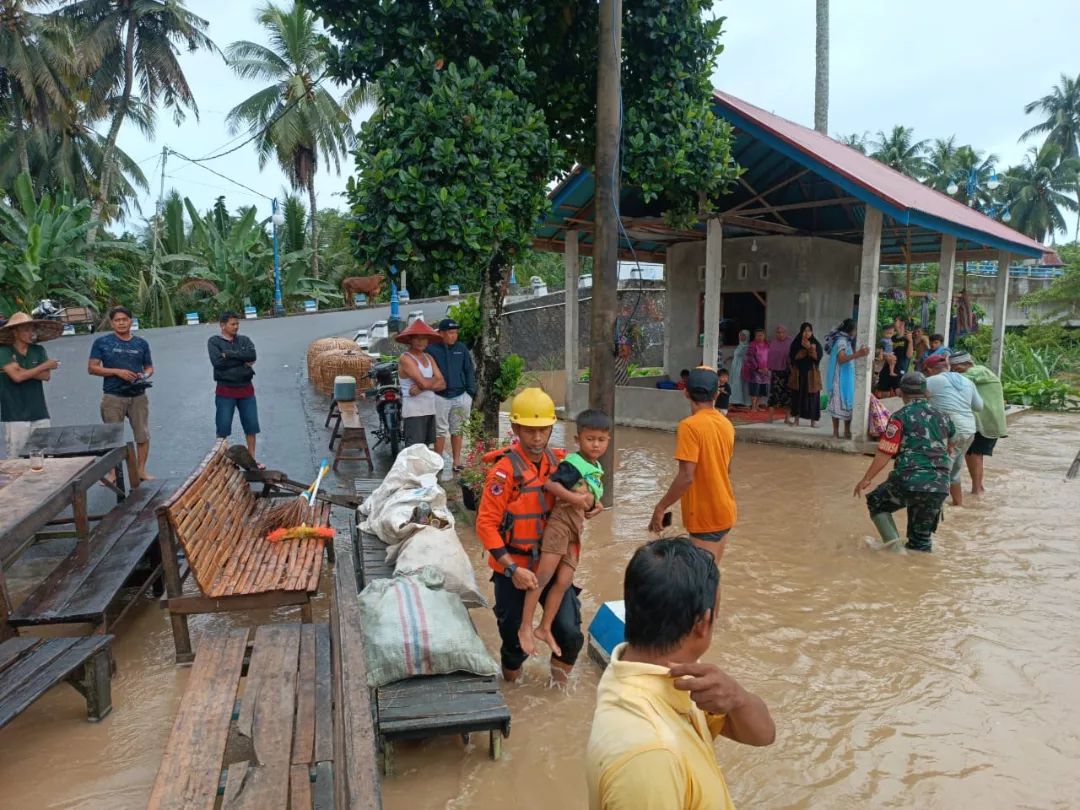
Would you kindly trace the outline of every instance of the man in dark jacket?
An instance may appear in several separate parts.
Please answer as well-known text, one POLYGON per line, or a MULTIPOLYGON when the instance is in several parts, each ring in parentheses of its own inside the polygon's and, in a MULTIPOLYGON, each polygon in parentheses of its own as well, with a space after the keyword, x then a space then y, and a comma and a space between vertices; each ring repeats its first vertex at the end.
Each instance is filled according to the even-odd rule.
POLYGON ((213 377, 216 383, 216 435, 220 438, 226 438, 231 434, 235 411, 239 411, 240 420, 248 450, 254 458, 256 446, 256 436, 260 432, 256 399, 252 380, 255 373, 253 367, 256 360, 256 350, 253 343, 248 337, 239 335, 239 317, 235 312, 222 312, 219 318, 220 335, 210 337, 208 341, 208 354, 213 367, 213 377))
POLYGON ((454 319, 446 318, 437 325, 443 343, 433 343, 425 350, 435 361, 445 381, 445 389, 436 392, 436 438, 433 450, 441 456, 445 447, 446 437, 450 436, 454 472, 462 471, 462 428, 469 417, 473 398, 476 392, 475 368, 470 350, 458 341, 460 326, 454 319))

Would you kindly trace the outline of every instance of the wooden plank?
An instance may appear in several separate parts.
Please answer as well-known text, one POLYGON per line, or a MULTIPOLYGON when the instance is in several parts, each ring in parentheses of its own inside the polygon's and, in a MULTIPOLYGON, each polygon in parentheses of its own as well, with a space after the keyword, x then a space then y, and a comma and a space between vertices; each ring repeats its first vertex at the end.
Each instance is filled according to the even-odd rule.
POLYGON ((315 625, 304 625, 301 630, 297 691, 296 720, 292 750, 292 764, 296 765, 303 764, 305 768, 314 762, 313 756, 315 732, 316 653, 315 625))
POLYGON ((161 606, 173 613, 182 614, 192 614, 252 610, 291 606, 300 606, 310 602, 310 595, 305 591, 288 592, 284 591, 269 591, 265 593, 222 597, 184 596, 162 600, 161 606))
POLYGON ((325 624, 315 625, 316 633, 316 644, 315 665, 316 677, 314 759, 315 763, 334 759, 332 738, 333 724, 330 631, 329 626, 325 624))
POLYGON ((340 810, 377 810, 382 807, 378 769, 376 763, 375 731, 365 665, 355 566, 350 558, 343 556, 334 568, 334 594, 331 604, 333 657, 335 692, 334 708, 336 745, 334 766, 335 792, 340 810))
POLYGON ((82 667, 85 661, 99 650, 108 646, 113 636, 93 636, 85 638, 68 638, 50 639, 0 676, 0 726, 4 725, 24 710, 46 691, 82 667), (21 680, 15 681, 15 670, 23 669, 21 680), (9 683, 6 678, 10 673, 13 677, 9 683))
POLYGON ((26 652, 33 649, 43 640, 36 637, 17 637, 8 640, 0 644, 0 673, 26 652))
POLYGON ((312 794, 310 772, 310 766, 305 762, 304 764, 293 764, 290 769, 290 778, 289 793, 290 799, 289 810, 312 810, 312 794))
POLYGON ((316 777, 314 795, 314 810, 333 810, 335 806, 334 799, 334 776, 331 764, 327 762, 319 762, 316 767, 316 777))
POLYGON ((95 528, 91 535, 89 554, 85 557, 74 552, 61 562, 12 614, 11 620, 14 625, 28 625, 58 621, 60 616, 85 616, 70 621, 83 621, 102 611, 112 600, 149 546, 156 539, 158 528, 153 516, 158 502, 163 499, 159 491, 168 485, 168 481, 152 481, 136 490, 122 503, 109 512, 95 528), (112 594, 106 594, 103 589, 113 588, 112 594))
POLYGON ((247 679, 236 725, 239 733, 252 741, 255 761, 249 769, 238 792, 222 804, 222 809, 235 808, 259 810, 266 808, 287 807, 295 710, 296 686, 301 629, 298 624, 262 625, 257 629, 247 679))
POLYGON ((148 806, 152 810, 212 810, 216 802, 220 771, 247 643, 247 629, 237 628, 226 633, 209 635, 200 643, 185 693, 166 747, 148 806))

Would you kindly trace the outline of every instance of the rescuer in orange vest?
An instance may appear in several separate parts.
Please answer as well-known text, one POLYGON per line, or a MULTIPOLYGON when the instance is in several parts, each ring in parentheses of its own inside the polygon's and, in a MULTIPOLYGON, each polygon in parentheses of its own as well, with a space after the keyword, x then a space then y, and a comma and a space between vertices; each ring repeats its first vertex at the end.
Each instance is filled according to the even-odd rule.
MULTIPOLYGON (((487 475, 476 518, 476 532, 489 555, 495 599, 494 610, 502 643, 500 651, 503 675, 508 682, 517 680, 527 656, 519 642, 518 632, 521 624, 526 591, 538 588, 538 582, 534 572, 539 562, 540 543, 548 516, 554 505, 554 498, 543 490, 543 485, 565 455, 565 451, 548 449, 548 443, 556 418, 553 400, 540 388, 525 388, 512 400, 510 418, 512 429, 518 441, 509 447, 494 451, 485 458, 494 462, 487 475)), ((552 626, 552 632, 562 653, 550 659, 552 679, 565 683, 583 644, 578 589, 573 587, 567 590, 552 626)), ((585 517, 597 515, 603 507, 597 507, 585 517)))

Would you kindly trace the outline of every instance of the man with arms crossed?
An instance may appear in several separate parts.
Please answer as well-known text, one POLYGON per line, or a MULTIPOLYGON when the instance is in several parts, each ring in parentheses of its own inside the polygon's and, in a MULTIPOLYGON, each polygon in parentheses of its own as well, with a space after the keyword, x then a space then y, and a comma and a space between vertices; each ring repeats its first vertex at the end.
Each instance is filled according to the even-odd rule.
POLYGON ((99 336, 93 342, 88 363, 88 371, 91 375, 103 377, 103 395, 100 408, 102 421, 106 423, 121 423, 126 419, 130 422, 137 450, 139 476, 141 480, 152 480, 146 469, 149 451, 149 403, 145 384, 154 373, 149 345, 146 340, 131 334, 132 318, 130 310, 122 306, 114 306, 108 312, 108 319, 114 332, 99 336))
POLYGON ((684 538, 664 538, 639 547, 629 563, 624 578, 625 643, 616 646, 598 687, 597 702, 585 758, 590 810, 734 810, 725 780, 716 758, 713 740, 720 735, 751 746, 768 746, 775 740, 775 726, 765 703, 714 664, 698 662, 710 647, 719 600, 720 573, 713 557, 684 538))
POLYGON ((699 367, 690 372, 685 393, 690 402, 691 416, 681 421, 677 428, 675 457, 679 463, 679 471, 665 494, 656 505, 649 526, 650 532, 659 533, 664 526, 664 514, 680 498, 683 522, 693 543, 711 552, 719 563, 725 550, 726 538, 738 515, 729 473, 735 438, 733 424, 715 408, 715 401, 718 395, 718 375, 708 367, 699 367))

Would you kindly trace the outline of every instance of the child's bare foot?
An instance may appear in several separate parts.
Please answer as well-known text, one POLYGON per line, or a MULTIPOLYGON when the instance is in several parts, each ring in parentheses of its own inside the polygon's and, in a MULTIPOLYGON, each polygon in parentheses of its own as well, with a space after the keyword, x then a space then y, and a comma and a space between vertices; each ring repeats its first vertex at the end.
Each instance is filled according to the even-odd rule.
POLYGON ((555 656, 561 656, 561 649, 550 631, 542 627, 540 627, 533 631, 533 636, 547 644, 550 648, 555 656))
POLYGON ((558 686, 565 686, 568 682, 572 666, 556 660, 552 659, 550 663, 550 671, 552 683, 558 686))
POLYGON ((519 643, 526 655, 531 656, 535 655, 536 649, 534 635, 532 628, 523 624, 519 629, 518 637, 519 643))
POLYGON ((139 477, 141 481, 150 481, 155 480, 154 476, 150 475, 144 470, 139 470, 139 477))

